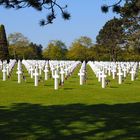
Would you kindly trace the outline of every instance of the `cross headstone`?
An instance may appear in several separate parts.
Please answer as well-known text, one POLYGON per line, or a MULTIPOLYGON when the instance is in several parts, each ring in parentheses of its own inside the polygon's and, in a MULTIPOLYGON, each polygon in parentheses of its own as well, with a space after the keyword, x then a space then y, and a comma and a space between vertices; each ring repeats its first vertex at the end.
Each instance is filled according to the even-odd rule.
POLYGON ((37 86, 38 86, 38 77, 39 75, 38 70, 39 69, 35 68, 35 72, 33 74, 34 78, 35 76, 34 81, 34 85, 37 86))
POLYGON ((109 66, 107 70, 108 70, 108 74, 110 77, 111 73, 111 67, 109 66))
POLYGON ((80 72, 78 74, 80 77, 80 85, 83 85, 84 81, 84 78, 85 74, 81 69, 80 72))
POLYGON ((9 74, 9 64, 7 64, 6 67, 7 73, 7 77, 9 74))
POLYGON ((61 83, 63 86, 64 82, 64 76, 65 72, 63 68, 61 67, 60 73, 61 75, 61 83))
POLYGON ((106 86, 106 81, 105 83, 106 76, 102 70, 101 78, 102 80, 102 88, 105 88, 106 86))
POLYGON ((22 71, 20 69, 16 72, 18 75, 18 83, 21 83, 21 77, 22 71))
POLYGON ((52 78, 55 74, 55 69, 53 65, 51 68, 52 78))
POLYGON ((124 66, 123 70, 123 74, 124 78, 126 78, 127 70, 125 66, 124 66))
POLYGON ((65 77, 69 76, 68 75, 68 67, 66 65, 65 70, 65 77))
POLYGON ((132 68, 130 72, 131 76, 131 81, 134 81, 135 77, 135 70, 132 68))
POLYGON ((17 70, 21 70, 21 63, 19 59, 18 62, 17 70))
POLYGON ((40 63, 39 68, 39 75, 43 74, 42 73, 42 67, 40 63))
POLYGON ((55 70, 55 73, 53 77, 54 79, 54 89, 57 90, 58 88, 59 83, 58 82, 59 77, 58 72, 59 71, 55 70))
POLYGON ((48 80, 48 71, 49 73, 48 67, 45 66, 45 71, 44 69, 45 76, 45 80, 48 80))
POLYGON ((33 78, 33 70, 34 72, 33 66, 30 66, 30 70, 29 68, 30 72, 31 78, 33 78))
POLYGON ((116 68, 113 68, 112 71, 112 79, 115 79, 116 72, 116 68))
POLYGON ((127 72, 128 74, 130 69, 130 64, 128 62, 127 64, 127 68, 126 66, 127 72))
POLYGON ((56 68, 58 72, 59 69, 59 64, 57 62, 56 68))
POLYGON ((7 69, 6 71, 6 66, 7 65, 3 64, 3 71, 2 69, 3 75, 3 81, 6 81, 6 75, 7 69))
POLYGON ((118 78, 118 84, 122 84, 122 77, 123 73, 121 72, 121 68, 119 66, 118 70, 118 74, 117 72, 118 78))
POLYGON ((99 70, 97 73, 98 75, 98 82, 101 82, 101 79, 102 71, 99 70))

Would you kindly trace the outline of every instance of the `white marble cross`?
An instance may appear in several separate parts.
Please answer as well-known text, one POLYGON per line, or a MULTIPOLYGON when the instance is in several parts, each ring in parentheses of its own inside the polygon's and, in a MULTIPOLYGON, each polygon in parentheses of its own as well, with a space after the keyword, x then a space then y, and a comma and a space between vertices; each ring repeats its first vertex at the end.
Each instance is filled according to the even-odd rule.
POLYGON ((117 74, 118 76, 118 84, 122 84, 122 77, 123 73, 121 72, 121 68, 119 66, 118 70, 119 70, 117 74))
POLYGON ((108 70, 108 74, 110 77, 111 73, 111 67, 109 66, 107 70, 108 70))
POLYGON ((126 79, 127 70, 125 66, 124 65, 123 71, 123 75, 126 79))
POLYGON ((38 77, 39 75, 38 70, 39 69, 35 68, 35 72, 33 74, 34 78, 35 77, 34 81, 34 85, 37 86, 38 86, 38 77))
POLYGON ((116 72, 116 68, 113 68, 112 71, 112 79, 115 79, 116 72))
POLYGON ((30 69, 31 78, 33 78, 33 70, 34 72, 33 66, 30 66, 30 67, 29 71, 30 69))
POLYGON ((45 66, 44 72, 45 74, 45 80, 48 80, 48 71, 49 73, 48 67, 45 66))
POLYGON ((102 71, 99 70, 97 73, 98 75, 98 82, 101 82, 101 79, 102 71))
POLYGON ((65 77, 69 76, 68 75, 68 67, 66 66, 64 70, 65 70, 65 77))
POLYGON ((59 65, 57 63, 56 68, 58 72, 59 69, 59 65))
POLYGON ((7 65, 3 64, 3 71, 2 69, 3 75, 3 81, 6 81, 6 75, 7 69, 6 71, 6 66, 7 65))
POLYGON ((53 65, 51 68, 52 77, 53 77, 55 73, 55 69, 53 65))
POLYGON ((21 77, 22 71, 20 69, 16 72, 18 76, 18 83, 21 83, 21 77))
POLYGON ((59 71, 55 70, 55 73, 53 77, 54 79, 54 89, 57 90, 58 88, 58 81, 59 77, 58 72, 59 71))
POLYGON ((60 73, 61 75, 61 82, 63 85, 64 81, 64 76, 65 72, 63 68, 61 67, 60 73))
POLYGON ((40 63, 39 68, 39 75, 43 74, 42 73, 42 67, 40 63))
POLYGON ((18 62, 17 70, 21 70, 21 63, 19 59, 18 62))
POLYGON ((102 88, 105 88, 106 86, 106 81, 105 83, 106 76, 102 70, 101 78, 102 80, 102 88))
POLYGON ((107 73, 107 65, 105 65, 104 67, 103 65, 103 69, 104 73, 108 74, 107 73))
POLYGON ((134 81, 135 77, 135 70, 132 68, 130 72, 131 76, 131 81, 134 81))
POLYGON ((7 73, 7 77, 9 74, 9 64, 7 64, 6 67, 7 73))
POLYGON ((127 72, 128 74, 130 69, 130 64, 128 62, 127 64, 127 68, 126 66, 127 72))
POLYGON ((83 85, 85 73, 81 70, 80 71, 78 74, 80 77, 80 85, 83 85))

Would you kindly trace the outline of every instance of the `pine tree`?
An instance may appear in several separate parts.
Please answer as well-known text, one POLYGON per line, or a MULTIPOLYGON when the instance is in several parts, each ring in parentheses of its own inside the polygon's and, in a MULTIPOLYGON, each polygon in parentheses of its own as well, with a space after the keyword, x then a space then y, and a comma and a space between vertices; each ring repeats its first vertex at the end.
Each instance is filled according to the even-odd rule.
POLYGON ((0 59, 3 60, 8 60, 9 56, 8 49, 8 44, 5 31, 4 25, 0 25, 0 59))
POLYGON ((120 50, 120 48, 124 43, 124 30, 122 26, 122 20, 120 19, 115 18, 113 19, 108 21, 99 32, 99 33, 96 39, 97 39, 98 46, 99 45, 103 46, 107 48, 108 48, 108 49, 110 56, 110 61, 115 61, 117 60, 118 50, 120 50))

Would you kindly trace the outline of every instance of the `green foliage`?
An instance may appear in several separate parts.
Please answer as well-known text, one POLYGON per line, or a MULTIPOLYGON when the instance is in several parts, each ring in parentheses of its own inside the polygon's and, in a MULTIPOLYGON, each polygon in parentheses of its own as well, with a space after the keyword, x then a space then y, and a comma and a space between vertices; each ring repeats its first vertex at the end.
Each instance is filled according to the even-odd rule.
POLYGON ((125 31, 126 38, 125 39, 125 45, 132 45, 132 41, 133 42, 133 46, 135 50, 137 45, 137 49, 139 47, 139 43, 137 42, 140 42, 140 39, 138 34, 140 33, 140 13, 139 15, 140 11, 140 0, 119 0, 118 2, 114 4, 109 6, 107 5, 103 6, 102 9, 105 12, 107 12, 109 7, 110 8, 113 7, 113 11, 119 13, 121 18, 122 23, 124 31, 125 31))
POLYGON ((22 46, 12 45, 9 46, 9 50, 10 58, 21 59, 42 59, 42 47, 43 46, 39 45, 33 43, 28 44, 30 45, 24 47, 22 44, 22 46))
POLYGON ((121 8, 120 12, 119 12, 123 18, 127 18, 129 21, 131 18, 132 21, 136 21, 136 19, 134 19, 139 17, 140 7, 140 1, 138 0, 130 0, 124 4, 121 8), (134 17, 136 18, 133 18, 134 17))
POLYGON ((103 27, 103 29, 101 29, 98 36, 97 37, 97 43, 99 44, 107 47, 109 52, 110 52, 110 60, 112 61, 116 61, 117 59, 117 57, 118 53, 117 53, 119 49, 124 42, 123 43, 124 33, 124 28, 122 26, 122 21, 119 19, 115 18, 111 20, 106 23, 103 27))
POLYGON ((92 39, 86 36, 82 36, 78 39, 74 41, 82 45, 82 46, 86 46, 84 47, 88 48, 92 47, 93 43, 92 44, 92 39))
POLYGON ((43 54, 43 58, 47 59, 56 60, 62 60, 66 59, 66 55, 67 51, 66 45, 61 41, 57 40, 55 40, 51 41, 48 45, 48 47, 44 49, 43 54))
POLYGON ((69 50, 67 55, 68 59, 75 60, 82 60, 80 61, 86 60, 87 56, 87 48, 84 46, 76 42, 74 43, 73 43, 69 50))
MULTIPOLYGON (((103 5, 101 8, 101 10, 105 13, 109 11, 109 8, 112 8, 112 11, 117 13, 120 14, 123 19, 127 19, 130 20, 131 18, 131 21, 135 21, 136 19, 132 17, 139 17, 140 7, 140 1, 138 0, 117 0, 119 1, 111 5, 103 5)), ((132 22, 131 23, 132 25, 132 22)))
POLYGON ((35 44, 31 42, 31 44, 29 41, 27 37, 26 37, 21 33, 15 32, 17 33, 13 33, 8 36, 8 40, 10 45, 9 44, 9 48, 10 58, 21 59, 42 59, 42 46, 40 45, 35 44))
MULTIPOLYGON (((97 45, 95 45, 92 47, 90 49, 92 53, 91 55, 94 54, 94 60, 103 61, 109 61, 110 60, 110 56, 108 48, 106 46, 95 44, 97 45)), ((91 60, 93 60, 92 58, 91 60)))
POLYGON ((9 49, 10 57, 13 58, 18 59, 22 59, 27 58, 27 55, 29 55, 28 51, 29 51, 27 47, 29 45, 29 41, 28 41, 27 37, 26 37, 21 33, 15 32, 17 33, 13 33, 8 36, 9 45, 9 49))
POLYGON ((91 59, 91 57, 90 53, 91 53, 89 48, 92 47, 93 43, 92 44, 92 39, 88 38, 90 37, 83 36, 73 42, 70 48, 69 49, 67 56, 68 59, 75 60, 79 60, 83 61, 86 60, 86 61, 90 59, 91 59))
POLYGON ((8 45, 7 38, 6 39, 6 34, 4 25, 0 25, 0 59, 3 60, 9 59, 8 45))

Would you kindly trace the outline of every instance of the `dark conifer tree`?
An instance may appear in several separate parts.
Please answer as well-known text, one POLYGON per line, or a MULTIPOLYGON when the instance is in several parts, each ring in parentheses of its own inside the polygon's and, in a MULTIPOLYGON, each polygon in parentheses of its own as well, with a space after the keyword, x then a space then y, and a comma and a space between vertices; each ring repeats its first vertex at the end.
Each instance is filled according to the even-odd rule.
POLYGON ((9 58, 8 46, 8 42, 7 41, 5 29, 4 25, 0 25, 0 59, 3 60, 8 60, 9 58))

